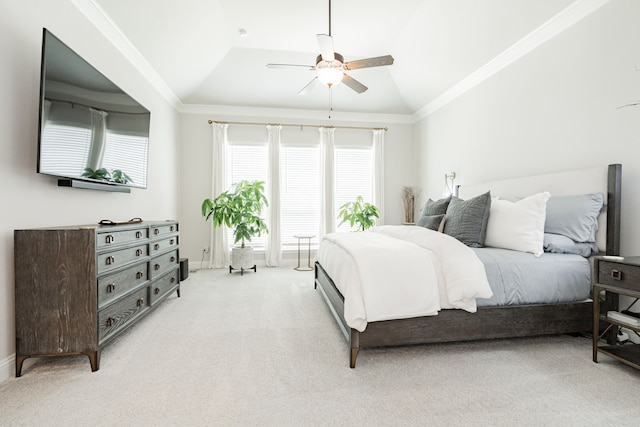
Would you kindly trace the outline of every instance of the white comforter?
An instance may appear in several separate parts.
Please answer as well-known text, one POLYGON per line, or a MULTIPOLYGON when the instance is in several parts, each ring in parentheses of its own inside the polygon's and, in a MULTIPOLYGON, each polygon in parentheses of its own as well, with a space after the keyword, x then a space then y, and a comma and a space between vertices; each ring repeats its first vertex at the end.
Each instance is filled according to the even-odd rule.
POLYGON ((436 315, 440 309, 459 308, 471 312, 476 312, 476 298, 488 298, 492 296, 483 265, 472 250, 451 236, 418 226, 380 226, 365 232, 327 234, 322 240, 318 252, 318 260, 330 276, 344 297, 344 314, 347 325, 359 331, 364 331, 368 322, 421 316, 436 315))

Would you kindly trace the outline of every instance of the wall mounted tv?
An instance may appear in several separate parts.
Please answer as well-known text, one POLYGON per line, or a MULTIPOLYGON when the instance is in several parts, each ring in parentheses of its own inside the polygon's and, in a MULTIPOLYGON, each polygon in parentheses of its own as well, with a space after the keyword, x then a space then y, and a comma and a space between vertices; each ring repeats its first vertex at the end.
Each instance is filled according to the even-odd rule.
POLYGON ((146 188, 149 142, 150 112, 82 58, 45 28, 43 30, 38 151, 38 173, 59 177, 58 186, 65 186, 113 191, 130 192, 130 187, 146 188))

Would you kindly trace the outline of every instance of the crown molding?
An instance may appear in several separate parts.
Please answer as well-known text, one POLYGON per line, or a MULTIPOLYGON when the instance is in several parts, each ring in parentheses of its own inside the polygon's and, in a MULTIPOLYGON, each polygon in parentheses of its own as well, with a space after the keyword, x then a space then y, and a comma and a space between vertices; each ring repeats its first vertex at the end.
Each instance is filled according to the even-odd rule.
POLYGON ((125 57, 147 80, 159 93, 162 97, 166 100, 176 109, 181 105, 181 101, 169 87, 156 71, 146 60, 100 6, 93 0, 72 0, 72 2, 87 18, 125 57))
POLYGON ((477 70, 456 84, 422 108, 413 115, 414 122, 421 120, 448 104, 503 69, 554 37, 572 26, 612 0, 577 0, 545 23, 533 31, 477 70))
MULTIPOLYGON (((319 120, 326 121, 328 116, 327 111, 321 110, 267 108, 215 105, 191 104, 181 104, 178 108, 178 113, 189 114, 232 116, 253 117, 268 117, 309 120, 319 120)), ((413 124, 415 121, 412 115, 368 113, 342 112, 334 110, 331 114, 331 120, 343 122, 391 123, 400 124, 413 124)))

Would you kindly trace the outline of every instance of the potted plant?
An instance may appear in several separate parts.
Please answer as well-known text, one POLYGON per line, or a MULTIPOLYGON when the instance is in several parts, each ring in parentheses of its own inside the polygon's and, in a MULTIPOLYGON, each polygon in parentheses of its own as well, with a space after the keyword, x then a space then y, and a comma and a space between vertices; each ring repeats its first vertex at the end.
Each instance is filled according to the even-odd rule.
POLYGON ((362 196, 357 196, 356 201, 354 202, 348 202, 344 204, 339 208, 338 219, 342 219, 339 225, 341 225, 346 222, 348 222, 352 228, 357 222, 359 231, 363 231, 375 225, 375 220, 372 218, 379 218, 379 211, 377 207, 369 203, 365 203, 362 196))
POLYGON ((211 218, 213 227, 225 225, 233 230, 235 244, 241 243, 232 249, 230 272, 234 269, 238 269, 242 272, 249 269, 257 270, 252 260, 252 254, 253 248, 244 245, 246 241, 251 241, 251 238, 269 232, 266 224, 261 215, 263 208, 269 205, 264 192, 264 182, 243 180, 234 185, 228 190, 220 194, 213 200, 208 198, 203 201, 201 209, 206 221, 211 218))

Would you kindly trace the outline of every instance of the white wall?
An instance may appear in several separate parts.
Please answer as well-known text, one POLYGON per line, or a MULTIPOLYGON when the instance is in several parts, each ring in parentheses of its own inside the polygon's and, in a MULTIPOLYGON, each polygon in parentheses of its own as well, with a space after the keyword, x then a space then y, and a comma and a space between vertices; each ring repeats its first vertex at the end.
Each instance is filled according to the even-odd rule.
MULTIPOLYGON (((401 224, 404 217, 401 195, 402 186, 409 185, 414 186, 416 181, 413 128, 410 124, 393 123, 377 118, 372 118, 368 121, 350 121, 326 120, 270 115, 254 116, 212 114, 183 114, 181 118, 181 157, 182 161, 181 188, 182 195, 181 214, 181 256, 189 258, 190 266, 199 267, 203 257, 202 248, 209 245, 211 222, 205 222, 200 211, 201 202, 211 194, 212 129, 207 120, 223 121, 274 123, 301 123, 315 125, 382 127, 388 127, 385 137, 385 197, 384 214, 386 224, 401 224)), ((286 127, 282 132, 289 132, 292 128, 286 127)), ((322 117, 322 113, 318 113, 317 117, 322 117)))
POLYGON ((0 100, 0 183, 0 334, 0 382, 14 374, 15 337, 14 332, 14 271, 13 230, 17 229, 59 225, 94 224, 105 218, 121 220, 138 217, 148 220, 178 218, 178 181, 179 177, 178 118, 175 111, 95 28, 69 0, 23 0, 3 3, 0 15, 0 100), (47 28, 151 111, 151 124, 148 189, 133 189, 130 195, 57 187, 56 179, 36 173, 39 86, 41 39, 43 26, 47 28))
POLYGON ((622 236, 621 251, 623 255, 640 254, 640 225, 635 217, 640 207, 640 188, 634 184, 640 179, 640 106, 618 109, 621 105, 640 99, 640 24, 640 2, 633 0, 615 0, 610 3, 457 99, 416 124, 415 133, 419 160, 418 181, 427 191, 422 193, 427 197, 441 197, 444 173, 456 171, 459 184, 619 163, 623 165, 622 236))

